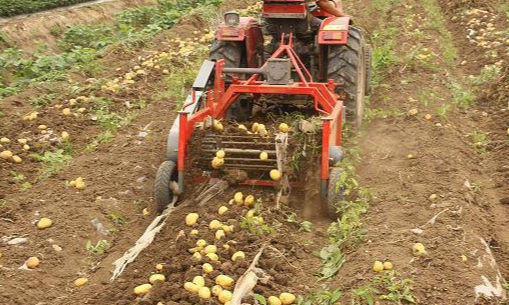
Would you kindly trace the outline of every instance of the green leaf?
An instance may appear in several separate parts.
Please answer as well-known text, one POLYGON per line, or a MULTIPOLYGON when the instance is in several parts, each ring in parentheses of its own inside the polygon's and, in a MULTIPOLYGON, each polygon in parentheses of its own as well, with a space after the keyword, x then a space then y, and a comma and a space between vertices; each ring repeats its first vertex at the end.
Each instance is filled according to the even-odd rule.
POLYGON ((267 303, 267 302, 264 296, 259 294, 253 294, 254 299, 260 304, 262 305, 266 305, 267 303))

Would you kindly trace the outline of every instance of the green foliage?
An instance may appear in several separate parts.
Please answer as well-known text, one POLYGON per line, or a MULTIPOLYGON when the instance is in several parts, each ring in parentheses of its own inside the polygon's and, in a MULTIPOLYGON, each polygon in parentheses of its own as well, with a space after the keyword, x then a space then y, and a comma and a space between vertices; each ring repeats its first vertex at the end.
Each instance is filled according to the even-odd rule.
POLYGON ((311 232, 312 228, 312 223, 308 221, 301 221, 303 222, 298 221, 297 216, 295 213, 287 213, 286 216, 286 221, 293 224, 297 225, 299 227, 299 231, 310 232, 311 232))
POLYGON ((10 171, 13 176, 12 181, 18 185, 19 185, 22 190, 24 190, 28 189, 32 187, 32 185, 30 182, 26 181, 26 177, 24 174, 18 173, 14 171, 10 171))
POLYGON ((338 289, 334 290, 335 291, 322 290, 318 292, 312 293, 304 299, 300 295, 297 300, 297 305, 335 305, 343 295, 342 291, 338 289))
POLYGON ((256 300, 257 304, 264 305, 268 304, 266 299, 263 295, 258 294, 254 293, 256 294, 253 294, 253 298, 256 300))
POLYGON ((242 217, 241 220, 240 224, 239 224, 242 229, 246 229, 250 231, 251 233, 259 235, 267 235, 275 233, 275 229, 263 221, 263 218, 262 218, 258 216, 253 216, 255 217, 242 217))
POLYGON ((322 248, 316 255, 321 259, 322 263, 322 268, 318 276, 321 279, 326 279, 331 277, 335 275, 343 265, 346 261, 346 255, 342 251, 338 244, 331 244, 322 248))
POLYGON ((73 25, 68 30, 63 33, 61 41, 60 40, 59 45, 63 50, 69 51, 79 47, 80 48, 85 48, 100 49, 115 42, 115 39, 111 36, 113 36, 113 29, 108 26, 99 26, 77 25, 73 25))
POLYGON ((412 290, 411 286, 412 282, 410 279, 405 279, 401 278, 400 274, 393 270, 391 271, 387 271, 381 276, 376 277, 373 281, 374 284, 378 284, 383 289, 385 294, 380 295, 379 298, 381 300, 386 300, 396 302, 400 304, 404 301, 410 303, 416 303, 416 301, 412 294, 411 290, 412 290))
POLYGON ((41 175, 39 180, 44 179, 50 176, 60 170, 63 165, 68 161, 72 159, 72 156, 66 154, 63 149, 57 149, 55 152, 47 151, 42 155, 36 153, 30 155, 34 160, 45 163, 41 170, 41 175))
POLYGON ((36 96, 32 97, 30 100, 30 104, 34 107, 38 108, 51 105, 52 101, 56 99, 57 98, 57 94, 42 94, 44 95, 36 96))
POLYGON ((99 240, 94 246, 91 241, 92 240, 88 240, 85 246, 85 248, 87 251, 87 252, 100 255, 105 253, 108 248, 109 248, 109 244, 107 240, 99 240))
POLYGON ((89 0, 0 0, 0 17, 6 17, 37 12, 40 11, 60 7, 72 5, 84 2, 91 1, 89 0))
POLYGON ((474 102, 476 97, 473 91, 469 88, 465 88, 464 86, 457 82, 452 82, 450 86, 453 96, 453 101, 458 107, 459 108, 463 110, 468 109, 474 102))
POLYGON ((110 212, 107 216, 114 224, 118 225, 122 225, 126 223, 127 221, 127 219, 121 214, 119 212, 113 211, 114 212, 110 212))
POLYGON ((368 305, 374 305, 375 303, 375 294, 377 294, 380 292, 375 288, 374 287, 367 285, 369 286, 362 286, 352 291, 352 293, 354 300, 354 304, 362 304, 362 300, 363 301, 368 305))

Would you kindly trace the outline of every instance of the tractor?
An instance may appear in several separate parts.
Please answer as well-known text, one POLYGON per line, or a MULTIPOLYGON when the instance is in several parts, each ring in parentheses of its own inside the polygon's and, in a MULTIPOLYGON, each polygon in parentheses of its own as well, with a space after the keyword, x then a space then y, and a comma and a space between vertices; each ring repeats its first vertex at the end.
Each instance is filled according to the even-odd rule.
POLYGON ((371 51, 360 28, 353 26, 351 18, 330 16, 305 0, 264 0, 260 18, 242 17, 235 11, 225 13, 223 22, 219 25, 211 48, 209 60, 204 61, 192 87, 191 92, 173 124, 167 138, 167 160, 162 163, 157 171, 155 185, 155 204, 159 212, 190 186, 236 172, 235 183, 254 186, 275 187, 286 192, 299 185, 298 177, 289 169, 286 151, 291 144, 286 133, 278 132, 261 138, 249 131, 225 133, 214 129, 221 122, 247 123, 255 117, 262 118, 287 108, 295 109, 318 122, 319 156, 316 166, 312 171, 316 178, 320 196, 326 210, 332 217, 336 217, 336 203, 343 199, 341 181, 342 169, 336 165, 342 160, 342 131, 345 122, 358 129, 362 123, 364 97, 370 94, 371 51), (211 166, 210 161, 219 149, 226 155, 220 167, 211 166), (271 179, 270 169, 277 169, 283 178, 271 179), (269 157, 264 160, 257 158, 263 151, 269 157), (190 169, 197 166, 200 170, 190 169))

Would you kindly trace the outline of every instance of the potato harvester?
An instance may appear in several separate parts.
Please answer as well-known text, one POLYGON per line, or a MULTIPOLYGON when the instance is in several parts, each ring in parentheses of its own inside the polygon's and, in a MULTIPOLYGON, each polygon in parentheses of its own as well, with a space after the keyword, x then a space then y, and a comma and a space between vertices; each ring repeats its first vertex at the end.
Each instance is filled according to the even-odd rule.
MULTIPOLYGON (((344 120, 358 128, 361 124, 364 97, 369 94, 371 52, 360 29, 352 25, 350 18, 329 16, 304 0, 264 0, 261 19, 242 17, 235 11, 226 13, 213 41, 209 60, 204 61, 192 87, 191 93, 183 106, 168 135, 167 158, 158 169, 155 186, 155 201, 158 211, 162 211, 176 194, 183 194, 187 185, 207 182, 213 178, 237 171, 236 182, 241 184, 287 188, 300 185, 298 177, 288 178, 289 155, 287 151, 293 133, 269 132, 267 137, 234 130, 226 123, 251 125, 254 117, 268 120, 269 115, 287 109, 299 110, 308 123, 313 120, 319 142, 319 159, 314 170, 321 196, 330 214, 335 215, 337 202, 342 198, 340 176, 342 171, 337 165, 342 159, 341 140, 344 120), (218 169, 212 168, 210 163, 219 149, 225 152, 224 164, 218 169), (276 181, 267 174, 273 169, 278 169, 282 174, 282 178, 276 181), (262 151, 267 152, 268 159, 260 160, 259 156, 262 151), (219 132, 216 127, 224 121, 226 129, 219 132), (189 170, 194 164, 201 168, 189 170)), ((293 129, 297 132, 306 132, 302 121, 294 124, 293 129)))

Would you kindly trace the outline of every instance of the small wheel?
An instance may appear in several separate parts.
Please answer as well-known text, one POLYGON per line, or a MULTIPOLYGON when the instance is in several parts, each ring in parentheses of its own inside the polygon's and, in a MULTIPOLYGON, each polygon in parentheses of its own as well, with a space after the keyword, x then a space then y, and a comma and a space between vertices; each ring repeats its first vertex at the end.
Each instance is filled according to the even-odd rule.
POLYGON ((170 202, 172 202, 174 196, 171 188, 171 184, 176 182, 177 178, 177 170, 176 163, 172 161, 164 161, 159 167, 156 175, 154 191, 154 199, 157 212, 160 213, 164 211, 170 202))
POLYGON ((344 192, 345 188, 341 181, 341 175, 344 170, 338 167, 335 167, 331 169, 329 177, 327 194, 326 203, 327 204, 326 208, 328 215, 331 219, 336 220, 338 216, 338 206, 341 201, 345 200, 344 192))

